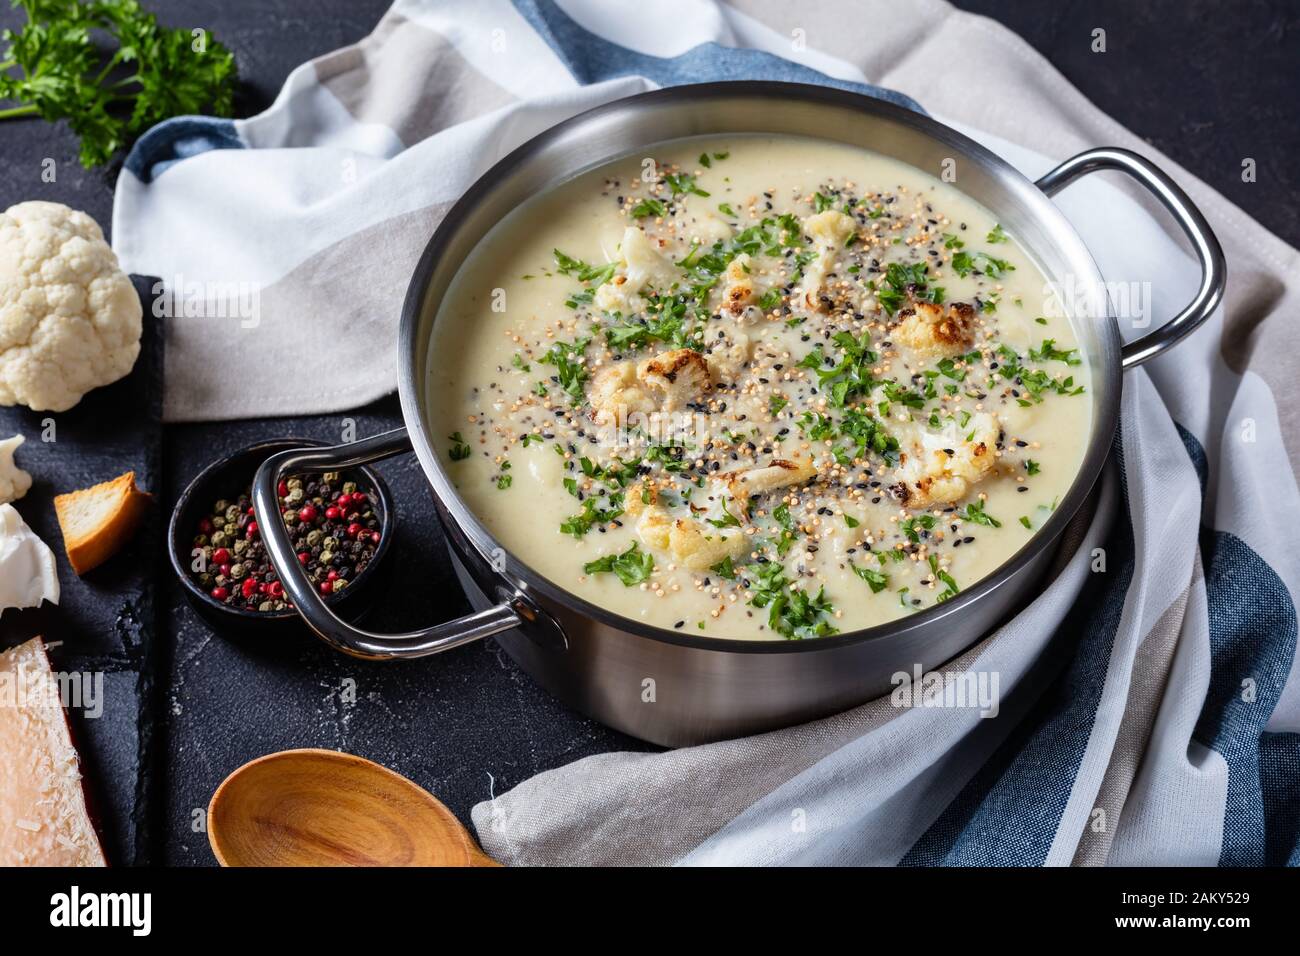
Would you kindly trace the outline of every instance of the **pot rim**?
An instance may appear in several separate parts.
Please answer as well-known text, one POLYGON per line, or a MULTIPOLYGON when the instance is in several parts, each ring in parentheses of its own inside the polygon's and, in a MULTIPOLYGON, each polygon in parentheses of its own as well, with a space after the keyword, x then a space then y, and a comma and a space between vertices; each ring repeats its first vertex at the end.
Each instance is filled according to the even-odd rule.
MULTIPOLYGON (((425 295, 446 246, 475 207, 509 175, 563 139, 625 112, 729 98, 776 100, 864 111, 918 132, 985 168, 1064 240, 1073 243, 1072 261, 1089 266, 1086 281, 1104 289, 1100 272, 1088 248, 1069 221, 1038 187, 1002 158, 965 135, 921 113, 879 99, 833 87, 773 81, 726 81, 668 87, 616 100, 572 116, 528 140, 494 164, 455 203, 434 232, 417 262, 404 300, 399 331, 399 393, 403 416, 443 522, 452 522, 481 555, 505 554, 509 563, 495 574, 530 599, 538 596, 624 632, 665 643, 709 651, 753 653, 792 653, 827 652, 860 642, 885 640, 920 629, 929 629, 1012 582, 1056 542, 1090 494, 1105 465, 1118 423, 1121 381, 1120 338, 1109 299, 1089 318, 1097 324, 1100 353, 1093 367, 1092 389, 1098 391, 1087 446, 1074 478, 1048 521, 1001 565, 950 600, 891 621, 810 640, 787 640, 713 637, 660 627, 610 612, 557 585, 515 556, 495 538, 458 494, 432 444, 424 416, 421 381, 427 374, 427 349, 418 348, 425 295)), ((618 152, 570 169, 548 189, 625 154, 618 152)), ((711 134, 706 130, 661 138, 657 143, 711 134)), ((755 129, 749 133, 783 135, 777 131, 755 129)), ((734 130, 717 135, 744 135, 744 131, 734 130)), ((995 214, 999 210, 977 199, 995 214)), ((1033 259, 1033 248, 1021 246, 1033 259)), ((627 153, 646 147, 636 144, 627 153)))

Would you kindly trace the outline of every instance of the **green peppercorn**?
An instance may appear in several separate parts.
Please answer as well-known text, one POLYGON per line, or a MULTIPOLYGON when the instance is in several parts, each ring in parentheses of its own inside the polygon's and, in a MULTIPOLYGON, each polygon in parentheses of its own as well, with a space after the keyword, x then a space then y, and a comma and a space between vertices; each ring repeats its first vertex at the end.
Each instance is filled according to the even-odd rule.
POLYGON ((231 567, 230 576, 236 580, 242 579, 249 572, 244 563, 234 563, 231 567))

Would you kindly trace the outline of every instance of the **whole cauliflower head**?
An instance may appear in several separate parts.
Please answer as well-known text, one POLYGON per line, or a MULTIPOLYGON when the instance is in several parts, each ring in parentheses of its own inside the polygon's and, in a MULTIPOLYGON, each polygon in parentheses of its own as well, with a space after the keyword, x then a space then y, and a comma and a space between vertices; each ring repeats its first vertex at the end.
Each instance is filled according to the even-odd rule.
POLYGON ((89 390, 117 381, 131 370, 139 354, 143 312, 137 294, 95 221, 84 213, 58 203, 33 201, 16 204, 0 215, 0 406, 24 405, 34 410, 62 412, 74 407, 89 390))

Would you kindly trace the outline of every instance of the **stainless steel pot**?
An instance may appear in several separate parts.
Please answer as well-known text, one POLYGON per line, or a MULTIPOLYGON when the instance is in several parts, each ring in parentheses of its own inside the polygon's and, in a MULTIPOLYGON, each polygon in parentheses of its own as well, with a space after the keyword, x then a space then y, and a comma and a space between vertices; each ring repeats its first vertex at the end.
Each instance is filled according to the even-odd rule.
POLYGON ((1169 348, 1205 320, 1221 298, 1226 270, 1221 248, 1201 214, 1171 180, 1136 153, 1112 148, 1088 150, 1031 183, 994 153, 919 113, 844 91, 798 84, 739 82, 676 87, 627 98, 574 117, 528 142, 494 166, 453 207, 421 256, 406 297, 399 335, 400 397, 407 428, 338 447, 284 452, 270 458, 258 473, 253 498, 260 514, 276 513, 279 476, 354 467, 414 449, 431 484, 460 579, 477 611, 467 617, 405 634, 373 634, 347 624, 325 607, 299 566, 280 521, 262 522, 269 554, 298 610, 323 641, 345 654, 375 660, 422 657, 495 634, 506 651, 541 684, 568 704, 636 737, 673 747, 753 733, 834 713, 882 694, 896 671, 937 667, 969 647, 1030 596, 1063 528, 1086 501, 1107 456, 1117 424, 1122 373, 1169 348), (502 548, 458 496, 428 434, 426 361, 439 304, 456 271, 490 228, 527 199, 592 167, 681 136, 750 132, 804 135, 866 147, 932 173, 955 170, 957 187, 992 211, 1052 282, 1097 291, 1105 287, 1085 244, 1048 197, 1083 175, 1108 168, 1125 172, 1150 191, 1179 222, 1201 263, 1201 282, 1189 305, 1169 322, 1125 346, 1104 294, 1089 314, 1073 316, 1083 352, 1092 369, 1093 427, 1078 476, 1047 525, 995 573, 941 605, 892 623, 810 642, 741 641, 690 636, 617 616, 553 585, 502 548))

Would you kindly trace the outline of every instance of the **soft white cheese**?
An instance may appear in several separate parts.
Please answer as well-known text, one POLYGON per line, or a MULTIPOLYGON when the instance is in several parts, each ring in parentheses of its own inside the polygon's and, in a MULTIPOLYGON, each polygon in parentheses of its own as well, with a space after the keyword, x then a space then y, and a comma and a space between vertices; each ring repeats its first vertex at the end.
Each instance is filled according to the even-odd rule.
POLYGON ((20 434, 0 441, 0 505, 21 499, 31 487, 32 481, 30 474, 18 467, 14 461, 14 452, 26 439, 20 434))
POLYGON ((37 607, 45 600, 57 605, 60 592, 53 552, 25 523, 12 504, 0 504, 0 613, 9 608, 37 607))

